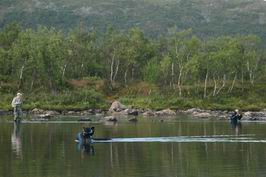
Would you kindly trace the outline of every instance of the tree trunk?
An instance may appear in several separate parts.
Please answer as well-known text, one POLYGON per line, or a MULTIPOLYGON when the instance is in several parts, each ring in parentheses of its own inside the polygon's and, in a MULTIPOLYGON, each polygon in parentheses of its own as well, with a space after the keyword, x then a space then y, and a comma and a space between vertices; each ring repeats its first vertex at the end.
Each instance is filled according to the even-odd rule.
POLYGON ((110 80, 111 86, 112 88, 113 80, 113 72, 114 68, 113 70, 114 66, 115 53, 114 53, 111 60, 110 71, 110 80))
POLYGON ((30 89, 31 91, 33 88, 36 77, 36 69, 34 69, 32 73, 32 79, 30 89))
POLYGON ((213 95, 214 97, 216 95, 217 85, 217 83, 215 77, 213 77, 214 84, 213 95))
POLYGON ((119 69, 120 61, 118 59, 115 72, 113 77, 113 81, 117 80, 116 79, 117 74, 119 69))
POLYGON ((225 87, 226 75, 223 76, 223 81, 221 82, 223 82, 221 87, 220 87, 216 93, 217 96, 224 87, 225 87))
POLYGON ((131 79, 133 82, 134 78, 135 72, 134 66, 132 66, 131 75, 131 79))
POLYGON ((124 74, 124 81, 126 87, 127 85, 127 76, 128 70, 127 68, 124 74))
POLYGON ((20 75, 19 79, 18 90, 22 88, 21 87, 23 82, 23 74, 25 66, 23 64, 20 70, 20 75))
POLYGON ((65 72, 67 67, 67 64, 65 64, 63 68, 62 76, 62 80, 63 80, 65 76, 65 72))
POLYGON ((207 96, 207 89, 208 75, 208 68, 206 74, 205 78, 204 91, 204 98, 208 97, 207 96))
POLYGON ((242 93, 244 90, 244 72, 242 67, 241 74, 241 81, 242 93))
POLYGON ((171 82, 170 86, 174 89, 175 89, 174 84, 174 63, 172 63, 171 70, 171 82))
POLYGON ((253 77, 253 72, 250 66, 250 64, 248 60, 247 63, 247 70, 249 75, 249 79, 251 84, 254 85, 254 81, 253 83, 254 80, 252 79, 253 77))
POLYGON ((237 74, 235 74, 232 84, 228 91, 230 93, 231 93, 234 87, 237 76, 237 74))
POLYGON ((180 69, 178 79, 178 83, 179 95, 181 98, 182 94, 181 82, 183 70, 183 66, 181 66, 180 69))

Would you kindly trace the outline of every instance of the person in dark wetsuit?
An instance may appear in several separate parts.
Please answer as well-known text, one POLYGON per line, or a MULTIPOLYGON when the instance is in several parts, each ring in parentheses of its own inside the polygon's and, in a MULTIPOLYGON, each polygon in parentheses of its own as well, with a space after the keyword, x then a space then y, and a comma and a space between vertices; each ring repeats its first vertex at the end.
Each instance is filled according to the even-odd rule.
POLYGON ((93 137, 93 135, 95 131, 95 128, 94 127, 88 128, 90 127, 83 127, 82 135, 84 139, 85 140, 94 138, 93 137))
POLYGON ((89 128, 91 127, 83 127, 83 129, 81 133, 80 131, 77 135, 75 140, 76 142, 85 144, 87 143, 91 143, 92 138, 93 140, 94 131, 95 133, 95 128, 93 127, 89 128))
POLYGON ((230 117, 232 127, 235 128, 236 128, 239 123, 240 119, 241 121, 242 115, 243 114, 240 114, 238 109, 236 109, 230 117))

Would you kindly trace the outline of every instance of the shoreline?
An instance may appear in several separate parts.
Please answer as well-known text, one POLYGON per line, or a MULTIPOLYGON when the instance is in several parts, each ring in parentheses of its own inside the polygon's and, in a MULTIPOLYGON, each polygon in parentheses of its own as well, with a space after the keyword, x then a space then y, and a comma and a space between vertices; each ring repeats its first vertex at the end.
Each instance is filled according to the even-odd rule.
MULTIPOLYGON (((112 105, 109 110, 99 109, 90 109, 78 111, 74 110, 66 110, 62 111, 52 110, 44 110, 36 108, 29 110, 23 111, 24 116, 25 115, 34 117, 34 120, 48 120, 53 117, 60 116, 81 116, 79 117, 96 116, 94 115, 101 117, 105 120, 110 121, 116 121, 121 118, 131 116, 138 117, 136 116, 151 117, 159 117, 163 119, 166 118, 174 118, 179 114, 183 114, 199 119, 214 118, 227 120, 232 111, 226 110, 227 111, 221 110, 206 110, 197 108, 193 108, 184 110, 175 109, 177 110, 167 109, 157 110, 137 108, 124 108, 112 109, 112 105)), ((266 121, 266 109, 261 111, 243 111, 242 114, 243 116, 241 120, 260 121, 266 121)), ((0 110, 0 116, 9 116, 13 114, 13 111, 0 110)), ((86 121, 86 118, 83 119, 86 121)))

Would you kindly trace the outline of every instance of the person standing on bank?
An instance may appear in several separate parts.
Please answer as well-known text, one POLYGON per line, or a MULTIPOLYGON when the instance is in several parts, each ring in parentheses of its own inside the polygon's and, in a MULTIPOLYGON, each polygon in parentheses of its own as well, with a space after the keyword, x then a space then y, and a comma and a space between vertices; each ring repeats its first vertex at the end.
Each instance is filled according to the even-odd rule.
POLYGON ((17 96, 13 98, 12 103, 13 104, 11 104, 14 110, 14 120, 15 122, 19 122, 21 120, 22 114, 22 108, 21 110, 22 102, 22 95, 21 93, 17 93, 17 96))

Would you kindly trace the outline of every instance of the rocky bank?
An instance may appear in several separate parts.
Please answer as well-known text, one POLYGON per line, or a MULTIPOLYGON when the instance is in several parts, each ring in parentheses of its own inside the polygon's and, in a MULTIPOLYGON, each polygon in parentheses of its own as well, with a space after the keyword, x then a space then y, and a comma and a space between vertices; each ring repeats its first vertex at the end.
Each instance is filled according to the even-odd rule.
MULTIPOLYGON (((130 106, 126 106, 118 101, 114 101, 111 105, 108 111, 106 110, 95 109, 91 109, 80 111, 65 111, 61 112, 50 110, 44 110, 36 108, 32 110, 25 112, 25 114, 31 114, 34 120, 48 120, 53 117, 61 115, 82 116, 96 115, 103 118, 103 120, 110 121, 116 121, 121 118, 129 116, 159 117, 163 118, 165 117, 169 118, 173 118, 178 114, 185 114, 190 116, 194 118, 210 118, 225 119, 229 119, 229 117, 232 112, 228 111, 214 110, 205 110, 197 108, 194 108, 186 110, 173 110, 169 109, 157 110, 134 108, 130 106)), ((242 112, 243 115, 242 120, 245 121, 249 120, 254 121, 266 121, 266 109, 258 112, 254 112, 250 111, 242 112)), ((4 111, 0 110, 0 115, 8 115, 12 114, 12 111, 4 111)), ((135 121, 134 117, 131 121, 135 121)))

